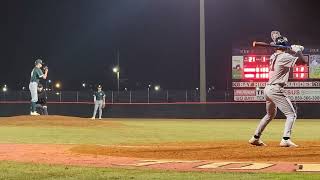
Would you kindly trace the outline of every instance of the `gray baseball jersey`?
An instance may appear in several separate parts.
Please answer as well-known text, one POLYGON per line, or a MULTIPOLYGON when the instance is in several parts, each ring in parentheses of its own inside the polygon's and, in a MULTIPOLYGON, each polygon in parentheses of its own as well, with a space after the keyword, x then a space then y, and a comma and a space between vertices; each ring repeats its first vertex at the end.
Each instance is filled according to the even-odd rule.
POLYGON ((266 87, 265 86, 264 92, 266 100, 266 109, 267 113, 263 118, 255 131, 255 135, 260 136, 270 121, 275 117, 277 112, 277 108, 284 113, 287 119, 285 125, 284 131, 283 133, 283 137, 290 137, 293 126, 296 119, 296 113, 294 108, 289 98, 285 96, 283 87, 288 81, 290 69, 296 62, 298 58, 290 54, 283 52, 275 53, 271 56, 270 61, 270 65, 269 80, 266 87))
POLYGON ((293 67, 296 62, 298 58, 299 57, 292 56, 292 55, 288 53, 283 52, 281 53, 274 53, 270 58, 270 65, 269 80, 268 84, 278 84, 285 85, 288 81, 289 76, 290 68, 293 67))

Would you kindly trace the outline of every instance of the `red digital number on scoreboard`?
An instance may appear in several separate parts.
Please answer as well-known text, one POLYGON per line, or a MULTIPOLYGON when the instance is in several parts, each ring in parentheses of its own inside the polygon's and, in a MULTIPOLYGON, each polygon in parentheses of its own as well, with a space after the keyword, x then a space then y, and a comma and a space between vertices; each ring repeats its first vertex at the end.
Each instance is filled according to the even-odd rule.
MULTIPOLYGON (((244 56, 243 67, 243 74, 244 79, 251 80, 268 80, 269 78, 269 70, 270 56, 265 55, 252 55, 250 56, 244 56)), ((290 78, 295 79, 308 79, 309 72, 308 67, 307 65, 295 65, 292 72, 290 76, 290 78)))
POLYGON ((295 65, 293 68, 293 77, 291 78, 296 79, 308 79, 308 75, 309 73, 307 65, 295 65))
POLYGON ((265 80, 269 78, 269 60, 270 62, 269 56, 244 56, 244 64, 243 68, 244 78, 246 79, 261 80, 265 80))

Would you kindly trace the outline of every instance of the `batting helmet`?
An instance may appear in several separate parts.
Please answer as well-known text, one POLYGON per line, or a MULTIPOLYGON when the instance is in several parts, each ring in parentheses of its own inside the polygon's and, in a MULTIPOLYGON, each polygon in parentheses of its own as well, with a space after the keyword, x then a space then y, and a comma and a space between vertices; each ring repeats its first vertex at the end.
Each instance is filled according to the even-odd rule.
POLYGON ((278 45, 285 46, 289 46, 289 43, 287 38, 282 36, 278 37, 277 37, 275 41, 275 44, 278 45))

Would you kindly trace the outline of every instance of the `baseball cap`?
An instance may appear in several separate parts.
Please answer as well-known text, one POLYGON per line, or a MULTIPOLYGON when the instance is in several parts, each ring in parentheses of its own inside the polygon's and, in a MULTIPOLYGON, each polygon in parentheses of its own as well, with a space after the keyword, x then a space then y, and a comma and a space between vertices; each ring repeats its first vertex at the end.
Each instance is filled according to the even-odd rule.
POLYGON ((37 59, 35 62, 35 65, 39 64, 43 64, 43 61, 41 59, 37 59))

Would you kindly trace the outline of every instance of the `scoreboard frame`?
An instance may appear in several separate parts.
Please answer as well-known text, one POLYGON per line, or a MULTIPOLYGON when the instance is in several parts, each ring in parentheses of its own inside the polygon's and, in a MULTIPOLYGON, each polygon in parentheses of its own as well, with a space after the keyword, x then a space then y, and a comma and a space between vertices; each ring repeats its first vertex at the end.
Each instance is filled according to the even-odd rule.
MULTIPOLYGON (((269 58, 274 53, 274 49, 270 48, 234 48, 232 51, 232 85, 234 97, 234 101, 264 101, 263 89, 265 86, 268 80, 269 66, 269 58), (246 77, 245 77, 247 73, 251 75, 246 77)), ((320 101, 320 48, 306 47, 303 53, 308 60, 308 63, 304 65, 295 65, 290 71, 289 83, 287 84, 285 93, 292 101, 320 101)))
MULTIPOLYGON (((265 77, 261 78, 252 77, 252 78, 248 77, 248 78, 244 77, 246 67, 249 63, 246 62, 246 58, 256 58, 261 57, 267 59, 266 62, 268 62, 268 58, 274 53, 274 50, 269 48, 241 48, 243 49, 237 48, 239 49, 233 49, 232 58, 232 81, 267 81, 268 78, 265 77)), ((306 48, 303 53, 308 60, 308 64, 304 65, 295 65, 291 70, 291 75, 288 81, 300 80, 311 81, 316 80, 320 80, 320 48, 306 48), (307 76, 301 77, 294 76, 295 73, 307 73, 307 76)), ((262 64, 255 64, 257 65, 250 68, 258 68, 262 67, 264 68, 268 66, 266 63, 262 64)))

